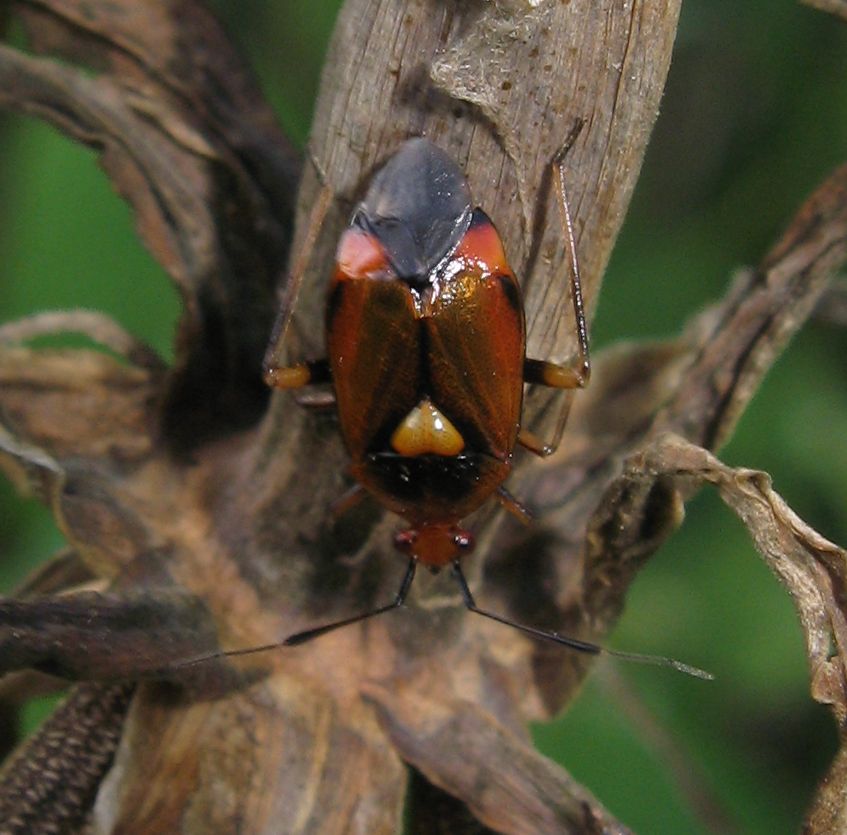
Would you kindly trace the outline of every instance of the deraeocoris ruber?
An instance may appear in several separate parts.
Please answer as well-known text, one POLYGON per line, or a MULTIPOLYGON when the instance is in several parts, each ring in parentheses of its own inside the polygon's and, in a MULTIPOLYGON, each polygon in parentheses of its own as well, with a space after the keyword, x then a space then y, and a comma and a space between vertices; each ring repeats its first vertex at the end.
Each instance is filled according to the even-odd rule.
MULTIPOLYGON (((474 547, 472 534, 461 527, 461 520, 494 496, 521 518, 529 514, 502 486, 511 471, 514 448, 519 444, 542 456, 552 452, 559 441, 566 411, 552 443, 547 445, 520 426, 524 382, 571 390, 586 385, 590 371, 588 342, 572 227, 564 187, 563 155, 579 132, 579 124, 554 162, 569 260, 568 271, 579 348, 572 366, 526 358, 525 318, 521 290, 494 225, 481 208, 473 208, 468 181, 450 156, 423 137, 409 140, 379 169, 340 240, 326 303, 326 358, 290 366, 276 365, 273 351, 293 312, 282 310, 265 368, 266 381, 275 388, 292 389, 319 382, 331 382, 357 497, 368 494, 408 523, 395 537, 395 547, 410 559, 396 598, 387 605, 292 635, 281 643, 295 645, 403 605, 419 562, 435 571, 450 564, 468 609, 534 636, 590 653, 606 652, 627 659, 670 666, 702 678, 709 675, 672 659, 611 651, 587 642, 521 624, 477 606, 460 567, 460 558, 474 547)), ((275 644, 219 654, 238 655, 273 648, 275 644)))

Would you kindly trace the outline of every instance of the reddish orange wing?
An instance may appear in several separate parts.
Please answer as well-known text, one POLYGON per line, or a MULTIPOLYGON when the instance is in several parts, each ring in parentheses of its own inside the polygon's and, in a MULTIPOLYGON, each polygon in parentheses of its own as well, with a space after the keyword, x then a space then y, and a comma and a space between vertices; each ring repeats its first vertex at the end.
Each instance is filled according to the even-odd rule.
POLYGON ((434 402, 462 432, 470 448, 488 452, 502 459, 508 457, 514 447, 519 427, 522 401, 525 346, 525 326, 519 286, 505 259, 498 234, 486 216, 477 209, 473 223, 451 259, 447 274, 433 296, 429 314, 425 320, 427 339, 427 360, 434 402))
POLYGON ((355 261, 342 243, 339 256, 339 266, 328 297, 326 326, 328 359, 331 367, 342 431, 351 457, 356 460, 375 448, 387 447, 388 440, 399 422, 417 405, 420 367, 420 335, 410 291, 405 283, 392 277, 387 265, 367 249, 374 247, 375 239, 355 230, 345 234, 360 236, 350 244, 361 256, 355 261), (356 276, 353 264, 358 264, 365 272, 356 276))

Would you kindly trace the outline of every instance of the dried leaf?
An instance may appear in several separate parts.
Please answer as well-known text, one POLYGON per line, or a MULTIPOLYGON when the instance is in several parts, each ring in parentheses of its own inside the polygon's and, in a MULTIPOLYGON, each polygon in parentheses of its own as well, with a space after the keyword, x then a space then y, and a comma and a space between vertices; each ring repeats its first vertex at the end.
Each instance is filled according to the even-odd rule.
POLYGON ((38 597, 28 601, 0 600, 0 674, 29 667, 69 679, 98 680, 137 680, 144 677, 160 677, 173 666, 174 659, 210 651, 216 646, 214 629, 200 601, 185 595, 180 596, 160 589, 151 594, 119 596, 84 592, 67 595, 38 597))
POLYGON ((847 742, 843 733, 847 707, 847 612, 841 591, 847 581, 847 551, 830 542, 799 518, 772 487, 770 477, 761 471, 728 467, 707 451, 669 433, 661 436, 632 459, 618 482, 620 492, 636 491, 642 494, 656 484, 671 482, 682 492, 689 493, 704 484, 714 485, 724 501, 745 524, 759 553, 790 594, 804 632, 810 672, 811 693, 815 700, 831 707, 839 730, 840 751, 821 787, 811 811, 807 831, 811 833, 839 832, 841 821, 847 820, 844 788, 844 753, 847 742))
POLYGON ((37 48, 55 50, 84 65, 81 70, 0 47, 0 105, 43 117, 75 139, 99 149, 102 164, 120 193, 132 204, 141 236, 180 288, 185 304, 177 346, 177 364, 168 390, 162 420, 169 424, 170 442, 191 445, 213 432, 254 422, 268 397, 260 378, 260 363, 273 315, 274 288, 284 268, 297 167, 295 157, 245 69, 213 19, 200 4, 175 0, 130 8, 114 3, 22 3, 37 48), (107 70, 92 77, 87 69, 107 70), (243 108, 236 118, 233 107, 243 108))
POLYGON ((699 345, 689 368, 683 370, 684 379, 655 425, 656 430, 674 431, 709 448, 718 448, 728 439, 737 421, 765 374, 788 341, 813 311, 821 295, 847 256, 847 168, 847 164, 835 170, 803 204, 780 239, 755 272, 741 274, 725 301, 698 321, 699 345))
POLYGON ((626 833, 630 831, 614 820, 590 793, 534 749, 524 734, 516 735, 474 704, 431 700, 420 696, 412 689, 369 687, 367 693, 377 706, 380 719, 401 755, 436 786, 461 798, 480 821, 495 831, 524 835, 573 833, 626 833))
MULTIPOLYGON (((112 584, 113 598, 35 598, 4 609, 20 636, 6 645, 9 664, 53 662, 77 674, 108 675, 107 653, 118 649, 116 671, 134 675, 170 655, 174 663, 162 676, 195 685, 183 688, 148 682, 135 694, 117 753, 92 810, 96 831, 271 832, 396 832, 401 816, 409 762, 436 788, 466 805, 484 825, 505 833, 624 831, 589 794, 530 748, 522 723, 560 708, 585 674, 585 659, 469 615, 441 578, 421 578, 405 610, 290 650, 212 667, 206 689, 178 665, 211 647, 210 613, 224 648, 264 644, 304 627, 391 599, 403 569, 388 551, 391 528, 367 508, 335 526, 327 523, 326 503, 342 491, 345 460, 334 425, 277 396, 268 410, 258 377, 276 281, 286 260, 293 205, 291 158, 252 82, 214 22, 191 0, 62 2, 21 2, 35 46, 65 64, 0 47, 0 104, 41 116, 100 150, 104 169, 135 210, 140 233, 178 285, 186 303, 173 372, 86 352, 50 352, 0 345, 0 464, 51 505, 86 570, 112 584), (82 658, 80 636, 95 652, 82 658), (93 604, 94 623, 80 619, 93 604)), ((658 108, 678 11, 676 0, 440 5, 414 0, 350 0, 339 21, 314 128, 313 153, 334 193, 335 205, 312 256, 298 311, 302 331, 318 334, 324 281, 339 226, 366 175, 406 136, 424 132, 452 153, 468 172, 476 200, 494 216, 527 286, 531 353, 562 358, 573 352, 572 331, 562 287, 562 244, 549 193, 549 163, 576 118, 590 123, 569 156, 568 180, 589 300, 594 300, 658 108)), ((693 470, 648 467, 669 428, 701 443, 721 443, 787 337, 798 328, 844 255, 843 170, 815 196, 759 271, 673 345, 630 349, 599 364, 607 380, 577 402, 570 444, 561 457, 517 474, 518 490, 546 514, 531 534, 505 524, 496 531, 498 551, 473 583, 481 604, 525 622, 589 637, 603 634, 617 614, 633 574, 677 522, 681 491, 700 482, 693 470)), ((839 557, 814 539, 755 477, 736 498, 767 549, 794 547, 791 580, 805 596, 802 569, 840 578, 839 557), (802 549, 819 549, 802 564, 802 549)), ((824 625, 840 630, 834 592, 805 607, 816 665, 815 693, 843 710, 843 668, 823 656, 824 625)), ((299 205, 298 242, 319 180, 310 165, 299 205)), ((703 466, 725 491, 737 474, 709 458, 703 466)), ((135 357, 124 339, 90 320, 86 326, 135 357)), ((496 532, 480 518, 482 557, 496 532)), ((835 808, 841 784, 835 770, 828 808, 835 808)), ((543 425, 546 403, 533 404, 543 425)))
POLYGON ((406 776, 404 766, 376 726, 373 715, 360 704, 340 704, 328 694, 305 689, 298 677, 279 675, 222 701, 181 696, 153 685, 142 687, 133 705, 113 770, 106 780, 93 813, 97 831, 141 832, 268 833, 283 831, 289 835, 323 832, 395 835, 401 815, 406 776))
POLYGON ((37 737, 29 741, 11 758, 6 761, 0 776, 6 790, 0 797, 0 816, 5 834, 12 835, 76 832, 83 825, 86 813, 112 760, 122 732, 124 719, 134 688, 133 684, 103 685, 79 685, 47 722, 37 737))

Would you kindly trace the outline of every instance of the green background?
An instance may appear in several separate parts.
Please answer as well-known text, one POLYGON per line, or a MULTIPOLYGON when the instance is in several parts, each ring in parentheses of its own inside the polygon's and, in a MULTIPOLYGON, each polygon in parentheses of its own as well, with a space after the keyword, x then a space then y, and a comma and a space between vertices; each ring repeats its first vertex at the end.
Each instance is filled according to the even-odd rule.
MULTIPOLYGON (((613 812, 641 833, 797 832, 806 804, 834 748, 834 726, 825 709, 810 702, 801 633, 790 600, 757 557, 742 527, 708 491, 689 504, 687 521, 638 579, 612 643, 616 646, 680 657, 717 674, 711 685, 661 670, 601 664, 566 717, 536 730, 537 745, 587 784, 613 812)), ((805 196, 843 159, 847 140, 847 25, 786 0, 691 0, 685 3, 667 94, 631 212, 607 274, 593 336, 594 348, 619 340, 673 336, 694 312, 722 295, 734 268, 757 263, 805 196)), ((89 307, 107 311, 167 355, 178 307, 175 291, 135 238, 131 217, 96 165, 94 156, 34 121, 1 116, 0 126, 0 322, 46 308, 89 307)), ((731 464, 765 469, 773 475, 775 486, 801 516, 834 541, 847 543, 847 445, 847 334, 832 326, 812 321, 774 368, 721 458, 731 464)), ((287 131, 300 142, 305 139, 321 61, 338 3, 333 0, 296 0, 243 3, 221 1, 215 4, 257 72, 287 131)), ((0 481, 0 588, 8 590, 62 542, 48 514, 34 503, 18 500, 7 483, 0 481)))

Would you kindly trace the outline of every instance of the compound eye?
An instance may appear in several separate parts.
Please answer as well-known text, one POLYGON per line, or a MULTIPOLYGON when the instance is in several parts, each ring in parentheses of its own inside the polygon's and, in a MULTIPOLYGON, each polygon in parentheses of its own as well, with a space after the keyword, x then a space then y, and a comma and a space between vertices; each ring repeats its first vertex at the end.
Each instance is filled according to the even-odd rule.
POLYGON ((470 553, 473 549, 475 544, 474 539, 471 533, 467 531, 459 531, 453 538, 454 545, 463 553, 470 553))

